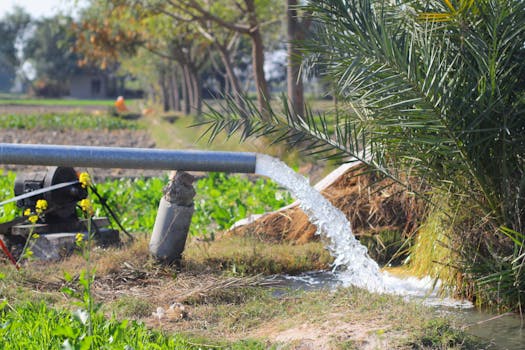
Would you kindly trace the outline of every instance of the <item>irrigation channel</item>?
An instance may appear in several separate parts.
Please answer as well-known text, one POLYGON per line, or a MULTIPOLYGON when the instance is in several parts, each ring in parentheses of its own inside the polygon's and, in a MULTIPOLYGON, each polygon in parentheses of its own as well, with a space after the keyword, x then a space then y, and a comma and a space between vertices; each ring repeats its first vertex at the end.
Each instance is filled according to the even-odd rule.
POLYGON ((353 236, 350 223, 342 212, 336 208, 317 191, 312 188, 306 178, 298 174, 278 159, 263 154, 225 152, 177 151, 168 150, 46 145, 21 145, 0 143, 0 164, 58 165, 114 168, 184 170, 241 172, 254 173, 268 177, 289 190, 295 198, 299 200, 300 206, 317 228, 317 234, 321 235, 327 243, 327 248, 334 257, 334 272, 316 273, 297 277, 281 276, 275 277, 295 288, 307 288, 346 286, 353 285, 367 289, 372 292, 397 294, 413 299, 419 299, 425 303, 439 308, 439 312, 451 313, 464 320, 468 330, 487 339, 493 339, 499 348, 518 349, 523 347, 524 334, 518 318, 509 316, 496 318, 473 311, 471 304, 447 298, 440 298, 435 291, 435 286, 430 279, 403 278, 381 271, 377 263, 368 256, 367 249, 353 236), (494 320, 482 322, 490 318, 494 320))
MULTIPOLYGON (((466 331, 493 344, 493 349, 522 349, 525 345, 525 333, 520 317, 514 314, 494 315, 474 309, 470 302, 439 296, 439 284, 429 277, 421 279, 413 277, 401 278, 380 269, 376 262, 369 257, 366 249, 352 234, 350 223, 345 216, 318 192, 311 188, 307 179, 296 173, 285 164, 277 159, 263 155, 257 155, 256 173, 267 176, 289 190, 299 202, 301 207, 317 227, 317 233, 328 240, 327 247, 335 259, 333 271, 320 271, 294 276, 277 275, 269 278, 279 285, 294 289, 311 290, 353 285, 367 289, 372 292, 397 294, 435 308, 436 312, 446 315, 457 320, 458 324, 463 325, 466 331)), ((275 294, 279 298, 279 291, 275 294)))

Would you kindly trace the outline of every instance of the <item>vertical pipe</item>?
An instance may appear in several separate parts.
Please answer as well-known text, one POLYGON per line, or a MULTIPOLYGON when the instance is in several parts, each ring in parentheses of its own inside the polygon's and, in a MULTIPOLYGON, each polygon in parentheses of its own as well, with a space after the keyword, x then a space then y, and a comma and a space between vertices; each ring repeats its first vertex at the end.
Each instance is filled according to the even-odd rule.
POLYGON ((193 197, 195 196, 195 191, 192 185, 194 177, 187 172, 172 172, 169 183, 164 190, 164 194, 160 201, 152 234, 149 245, 150 252, 153 257, 163 263, 169 264, 180 262, 185 245, 194 209, 193 197))

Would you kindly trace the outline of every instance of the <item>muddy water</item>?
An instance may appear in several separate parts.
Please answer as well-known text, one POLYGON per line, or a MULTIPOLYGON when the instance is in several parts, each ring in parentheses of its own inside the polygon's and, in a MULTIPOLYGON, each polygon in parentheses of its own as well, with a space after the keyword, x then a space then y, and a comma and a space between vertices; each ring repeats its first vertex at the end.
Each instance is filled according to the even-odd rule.
POLYGON ((456 323, 462 326, 467 333, 474 335, 490 343, 489 349, 512 350, 525 349, 525 331, 522 320, 518 314, 510 313, 500 315, 488 313, 471 308, 471 309, 438 308, 438 311, 443 314, 456 320, 456 323))
MULTIPOLYGON (((478 337, 491 344, 487 349, 513 350, 525 349, 525 328, 519 315, 512 313, 499 315, 477 310, 470 303, 446 298, 441 298, 435 294, 429 294, 426 284, 429 280, 423 279, 408 278, 406 282, 403 295, 408 300, 419 301, 433 308, 437 314, 453 319, 458 326, 462 328, 468 333, 478 337)), ((344 286, 338 273, 330 271, 314 271, 295 276, 283 275, 277 275, 269 277, 273 287, 283 287, 274 291, 276 298, 286 294, 289 289, 310 291, 324 289, 333 289, 344 286)))

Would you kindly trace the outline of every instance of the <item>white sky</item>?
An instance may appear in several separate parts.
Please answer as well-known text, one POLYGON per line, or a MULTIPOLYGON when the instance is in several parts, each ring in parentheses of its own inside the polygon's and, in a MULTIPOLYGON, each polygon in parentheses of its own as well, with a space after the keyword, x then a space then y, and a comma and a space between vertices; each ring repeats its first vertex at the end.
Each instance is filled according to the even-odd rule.
POLYGON ((11 12, 14 6, 17 5, 24 8, 27 12, 31 14, 33 18, 38 18, 44 16, 51 16, 58 13, 60 11, 67 13, 71 13, 80 4, 85 3, 85 0, 14 0, 0 0, 0 18, 4 16, 7 12, 11 12))

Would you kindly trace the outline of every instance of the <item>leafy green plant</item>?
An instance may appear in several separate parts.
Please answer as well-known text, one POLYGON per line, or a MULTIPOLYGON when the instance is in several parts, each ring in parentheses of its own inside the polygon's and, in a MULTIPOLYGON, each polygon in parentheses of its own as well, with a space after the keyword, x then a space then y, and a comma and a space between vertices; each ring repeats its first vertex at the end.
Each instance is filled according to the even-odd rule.
POLYGON ((454 328, 446 321, 442 319, 437 319, 427 322, 427 323, 416 341, 410 343, 411 349, 432 349, 436 348, 445 349, 452 349, 456 348, 473 350, 478 349, 486 344, 481 343, 480 340, 468 335, 463 331, 454 328))
MULTIPOLYGON (((267 179, 259 178, 252 181, 246 177, 238 175, 229 175, 222 173, 212 173, 196 181, 195 212, 193 216, 190 231, 191 235, 213 237, 214 231, 227 229, 237 221, 251 214, 257 214, 275 210, 290 203, 292 199, 288 192, 279 188, 277 184, 267 179)), ((133 179, 125 178, 105 181, 96 185, 97 190, 105 202, 117 213, 122 224, 128 231, 147 233, 152 230, 155 220, 159 202, 164 187, 168 182, 167 176, 158 178, 139 178, 133 179)), ((5 175, 0 175, 0 201, 13 197, 14 173, 9 172, 5 175)), ((2 222, 9 221, 21 213, 13 202, 0 208, 2 222)), ((101 203, 101 199, 93 196, 93 203, 96 216, 103 216, 107 215, 101 203)))
MULTIPOLYGON (((254 181, 238 175, 227 175, 223 173, 211 173, 206 177, 202 178, 195 182, 196 195, 194 199, 195 209, 190 230, 190 235, 213 238, 215 231, 227 229, 234 223, 250 214, 256 214, 277 209, 291 202, 291 198, 288 192, 282 190, 274 183, 268 180, 260 178, 254 181)), ((107 203, 111 207, 119 214, 123 226, 129 231, 147 233, 152 230, 163 188, 168 182, 168 177, 163 178, 135 179, 119 179, 97 184, 97 190, 107 203)), ((94 198, 95 209, 97 215, 103 215, 104 212, 99 199, 94 198)))
POLYGON ((114 117, 102 115, 90 115, 79 113, 68 113, 64 114, 33 114, 29 115, 15 114, 4 115, 0 117, 0 128, 13 129, 36 129, 59 130, 82 129, 92 129, 96 130, 105 129, 111 130, 122 129, 140 129, 138 123, 114 117))
MULTIPOLYGON (((14 197, 14 182, 16 177, 16 173, 10 172, 4 173, 1 169, 0 172, 0 202, 8 199, 14 197)), ((0 207, 0 218, 1 222, 13 220, 16 216, 21 214, 21 210, 16 206, 16 203, 12 202, 7 204, 0 207)))
MULTIPOLYGON (((111 180, 102 183, 96 184, 97 191, 110 208, 116 212, 122 224, 128 231, 135 232, 147 233, 152 230, 155 220, 159 201, 162 195, 163 188, 168 182, 167 176, 160 178, 151 178, 147 179, 141 178, 132 179, 126 178, 111 180)), ((93 202, 96 216, 106 215, 101 203, 101 199, 94 197, 93 202)))
POLYGON ((14 96, 2 94, 0 97, 0 105, 27 105, 50 106, 68 106, 72 107, 93 106, 114 106, 115 100, 98 100, 100 99, 93 100, 81 99, 83 100, 75 99, 51 99, 47 98, 43 99, 33 98, 20 98, 19 96, 13 95, 14 96))
POLYGON ((207 236, 213 239, 214 230, 226 230, 237 221, 246 217, 250 214, 258 214, 277 209, 291 203, 291 198, 288 192, 281 190, 274 182, 260 178, 252 182, 244 177, 227 175, 223 173, 210 173, 207 177, 199 180, 196 184, 195 212, 192 218, 191 234, 201 236, 207 236))
POLYGON ((241 341, 231 344, 225 345, 212 342, 201 343, 177 334, 170 336, 148 329, 144 324, 126 320, 120 321, 113 319, 108 320, 100 313, 96 313, 92 319, 94 336, 89 336, 85 331, 86 315, 80 312, 71 312, 64 310, 55 310, 50 308, 44 303, 34 304, 30 303, 19 305, 13 308, 3 303, 0 313, 0 347, 7 350, 12 349, 90 349, 196 349, 214 349, 222 346, 233 349, 265 349, 264 344, 252 341, 241 341))

